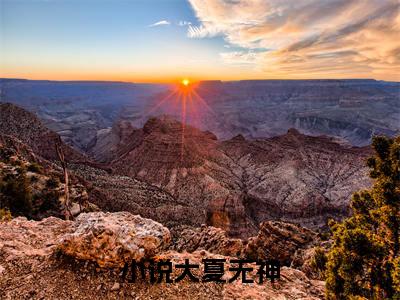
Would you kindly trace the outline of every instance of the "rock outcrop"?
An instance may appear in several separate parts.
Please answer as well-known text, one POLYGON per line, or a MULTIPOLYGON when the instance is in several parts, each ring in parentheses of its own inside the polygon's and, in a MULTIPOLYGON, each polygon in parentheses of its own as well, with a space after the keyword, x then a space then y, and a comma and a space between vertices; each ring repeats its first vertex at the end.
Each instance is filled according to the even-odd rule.
POLYGON ((212 253, 228 256, 240 257, 244 247, 243 245, 243 241, 240 239, 229 238, 224 230, 214 227, 205 225, 197 228, 185 229, 179 233, 177 240, 175 241, 174 248, 179 252, 187 251, 188 252, 193 252, 197 250, 206 250, 212 253))
MULTIPOLYGON (((23 299, 27 298, 42 299, 119 299, 123 298, 144 299, 255 299, 323 299, 324 293, 324 282, 316 280, 311 280, 301 271, 285 267, 281 268, 281 278, 272 285, 268 280, 262 284, 257 283, 257 267, 254 263, 246 265, 254 271, 248 272, 247 277, 256 280, 256 283, 242 284, 239 279, 231 283, 221 284, 210 282, 201 282, 195 283, 185 279, 179 283, 165 284, 167 283, 151 284, 140 280, 134 283, 129 283, 122 281, 119 268, 105 268, 99 269, 97 264, 91 260, 77 260, 60 254, 57 250, 64 237, 73 234, 76 229, 75 223, 51 217, 40 221, 29 221, 24 218, 16 218, 9 222, 0 224, 0 287, 2 299, 23 299)), ((186 258, 193 264, 201 265, 204 258, 226 259, 224 279, 232 278, 235 272, 229 269, 231 257, 214 254, 203 250, 190 253, 186 252, 164 251, 157 254, 156 260, 170 259, 174 266, 184 263, 186 258)), ((203 267, 193 271, 194 276, 201 278, 204 274, 203 267)), ((181 269, 173 268, 172 279, 176 278, 183 273, 181 269)), ((100 248, 98 255, 107 254, 100 248)), ((109 249, 110 244, 106 244, 104 249, 109 249)))
POLYGON ((284 265, 290 266, 290 265, 293 260, 296 253, 299 249, 304 249, 309 248, 318 243, 318 238, 316 233, 312 231, 293 224, 291 224, 275 221, 268 221, 261 224, 258 235, 249 239, 244 250, 244 256, 254 260, 260 260, 277 259, 284 265))
POLYGON ((191 252, 203 250, 216 254, 243 258, 258 261, 263 261, 271 259, 279 260, 280 264, 298 269, 302 271, 311 278, 318 279, 322 279, 322 274, 314 264, 315 260, 314 258, 317 252, 327 252, 330 247, 330 241, 321 241, 321 235, 308 229, 295 224, 287 223, 276 221, 268 221, 260 224, 260 229, 257 235, 246 239, 230 238, 225 231, 219 228, 203 225, 195 228, 191 227, 184 228, 176 234, 173 244, 173 249, 180 252, 184 251, 191 252))
POLYGON ((73 222, 53 217, 46 218, 40 221, 27 220, 25 217, 17 217, 8 222, 0 222, 0 253, 1 261, 0 265, 17 260, 28 260, 37 258, 40 259, 51 256, 58 246, 60 237, 72 231, 73 222))
POLYGON ((143 259, 152 257, 159 252, 169 247, 171 239, 169 230, 155 221, 125 212, 109 213, 98 212, 80 214, 75 221, 74 225, 73 232, 64 236, 59 246, 60 250, 67 255, 80 259, 93 261, 102 267, 120 266, 133 259, 139 261, 143 259))

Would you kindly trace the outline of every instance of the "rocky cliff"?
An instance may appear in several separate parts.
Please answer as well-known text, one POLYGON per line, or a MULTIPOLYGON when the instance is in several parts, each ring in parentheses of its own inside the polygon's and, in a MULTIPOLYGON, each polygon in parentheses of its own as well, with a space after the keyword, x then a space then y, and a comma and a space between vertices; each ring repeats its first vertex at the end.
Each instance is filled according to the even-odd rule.
POLYGON ((245 237, 256 233, 260 222, 273 219, 295 221, 314 229, 325 226, 327 218, 345 216, 348 212, 348 204, 352 193, 369 185, 365 160, 370 154, 369 148, 360 148, 341 145, 334 138, 305 136, 294 129, 289 130, 286 134, 275 138, 248 140, 240 135, 230 140, 220 141, 212 134, 181 123, 168 117, 150 119, 143 128, 120 131, 126 134, 118 138, 118 143, 109 147, 102 148, 101 153, 106 157, 109 152, 109 163, 116 174, 127 176, 149 183, 168 193, 178 202, 185 204, 192 223, 198 225, 204 223, 225 229, 232 235, 245 237))
MULTIPOLYGON (((55 144, 59 141, 59 136, 54 132, 50 130, 45 126, 42 123, 33 113, 9 103, 0 103, 0 133, 3 134, 13 136, 20 140, 31 148, 37 154, 46 159, 53 160, 58 160, 55 144)), ((83 161, 88 160, 85 155, 82 154, 64 143, 60 143, 66 157, 70 161, 83 161)))

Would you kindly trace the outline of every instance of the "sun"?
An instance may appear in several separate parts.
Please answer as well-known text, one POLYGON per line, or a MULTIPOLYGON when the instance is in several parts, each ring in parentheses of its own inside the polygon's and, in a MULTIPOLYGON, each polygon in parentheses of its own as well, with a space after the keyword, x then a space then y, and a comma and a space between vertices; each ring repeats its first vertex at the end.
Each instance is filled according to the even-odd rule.
POLYGON ((182 80, 181 83, 185 86, 189 86, 190 82, 189 79, 186 78, 182 80))

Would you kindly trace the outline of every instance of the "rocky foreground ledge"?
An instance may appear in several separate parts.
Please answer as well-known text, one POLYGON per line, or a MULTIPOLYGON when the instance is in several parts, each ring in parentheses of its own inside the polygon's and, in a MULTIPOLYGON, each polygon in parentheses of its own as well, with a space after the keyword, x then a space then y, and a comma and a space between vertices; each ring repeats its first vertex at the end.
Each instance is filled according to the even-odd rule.
MULTIPOLYGON (((301 271, 286 267, 281 268, 281 279, 275 283, 267 282, 263 284, 242 284, 240 280, 228 284, 206 283, 193 283, 186 279, 178 283, 170 283, 151 284, 145 282, 129 283, 121 279, 121 266, 126 260, 146 257, 156 259, 171 259, 173 264, 182 263, 188 258, 192 264, 200 264, 203 258, 225 258, 229 261, 232 257, 212 253, 198 248, 193 252, 187 252, 181 248, 180 252, 169 250, 171 240, 169 230, 157 222, 124 212, 112 213, 97 212, 82 214, 74 221, 67 221, 52 217, 37 221, 30 221, 21 217, 0 224, 0 299, 153 299, 322 299, 324 294, 324 281, 311 280, 301 271)), ((180 275, 181 271, 174 269, 172 279, 180 275)), ((232 277, 232 272, 227 270, 224 276, 228 278, 232 277)), ((201 276, 203 269, 193 272, 196 276, 201 276)), ((250 277, 257 276, 250 273, 250 277)))

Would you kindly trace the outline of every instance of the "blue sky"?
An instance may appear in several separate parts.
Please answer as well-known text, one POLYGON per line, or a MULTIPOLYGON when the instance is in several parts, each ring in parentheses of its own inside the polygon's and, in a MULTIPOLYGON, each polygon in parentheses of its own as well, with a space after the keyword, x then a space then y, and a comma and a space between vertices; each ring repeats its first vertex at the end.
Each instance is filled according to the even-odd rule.
POLYGON ((185 76, 194 76, 210 71, 201 71, 205 62, 210 63, 219 68, 221 64, 217 53, 225 48, 223 38, 200 39, 189 39, 186 34, 188 23, 196 24, 196 19, 188 1, 176 0, 153 1, 87 0, 7 0, 2 2, 2 35, 3 61, 8 71, 14 69, 17 77, 44 78, 50 77, 62 79, 75 78, 127 80, 141 77, 158 79, 185 76), (164 20, 168 25, 150 26, 164 20))
POLYGON ((1 0, 1 61, 3 77, 17 77, 41 79, 78 79, 144 81, 170 81, 185 77, 201 79, 290 78, 320 77, 327 78, 350 77, 368 77, 381 78, 395 75, 399 69, 398 54, 399 44, 392 41, 399 28, 399 18, 389 12, 398 7, 397 1, 371 1, 367 2, 335 0, 325 1, 306 0, 295 6, 288 1, 251 0, 225 1, 219 0, 5 0, 1 0), (364 49, 379 47, 379 58, 374 51, 364 49), (355 43, 358 36, 368 37, 361 42, 355 43), (354 31, 340 29, 358 28, 354 31), (349 18, 357 9, 357 15, 349 18), (382 26, 382 22, 387 23, 386 29, 382 26), (372 21, 362 22, 365 18, 372 21))

